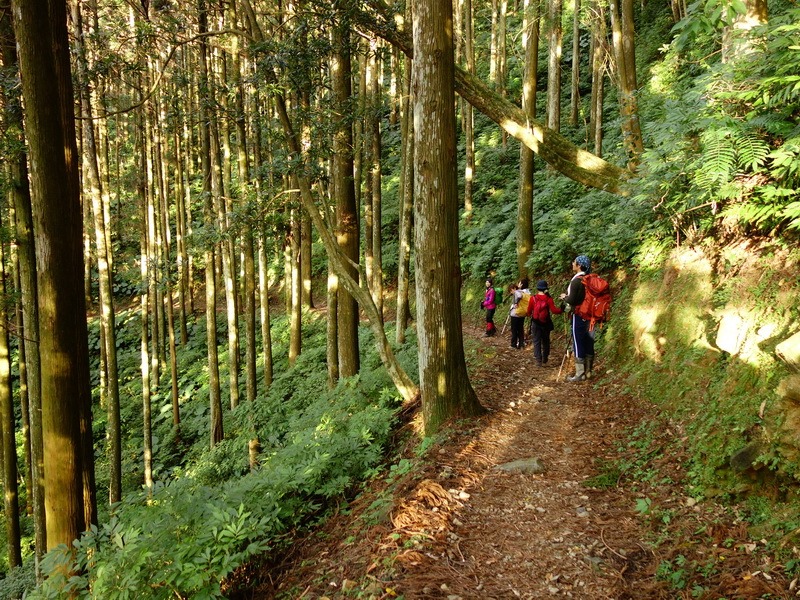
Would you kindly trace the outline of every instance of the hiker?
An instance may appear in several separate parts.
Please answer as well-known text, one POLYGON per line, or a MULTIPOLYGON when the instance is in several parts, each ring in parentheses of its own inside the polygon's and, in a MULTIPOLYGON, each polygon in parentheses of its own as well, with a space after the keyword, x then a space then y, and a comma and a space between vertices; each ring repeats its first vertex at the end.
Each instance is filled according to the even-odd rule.
POLYGON ((493 282, 491 278, 487 278, 485 282, 486 290, 484 299, 481 303, 481 308, 486 310, 486 330, 484 335, 487 337, 493 336, 496 332, 496 328, 493 319, 497 306, 498 300, 496 292, 493 286, 493 282))
POLYGON ((578 255, 572 263, 573 277, 568 285, 566 293, 560 294, 560 299, 570 306, 573 343, 573 351, 575 359, 575 375, 567 378, 567 381, 574 382, 584 381, 592 376, 594 357, 594 340, 590 332, 590 322, 575 313, 576 307, 580 306, 585 297, 585 288, 581 279, 591 271, 591 261, 587 255, 578 255))
POLYGON ((524 324, 530 298, 529 282, 528 278, 523 278, 515 286, 510 312, 511 332, 511 347, 517 349, 523 349, 525 342, 524 324))
POLYGON ((528 307, 528 315, 531 319, 531 331, 534 347, 534 356, 539 367, 547 364, 550 352, 550 332, 554 330, 551 314, 560 314, 564 311, 556 305, 548 290, 548 283, 544 280, 539 280, 536 285, 536 292, 532 297, 528 307))

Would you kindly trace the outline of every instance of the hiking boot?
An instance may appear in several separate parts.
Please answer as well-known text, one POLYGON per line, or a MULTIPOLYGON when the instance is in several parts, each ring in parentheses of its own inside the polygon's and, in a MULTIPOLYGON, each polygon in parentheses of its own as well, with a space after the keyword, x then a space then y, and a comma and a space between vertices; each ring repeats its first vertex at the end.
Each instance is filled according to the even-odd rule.
POLYGON ((574 376, 567 377, 565 381, 572 382, 578 382, 585 381, 586 377, 584 359, 576 359, 575 365, 576 371, 574 376))
POLYGON ((594 354, 587 354, 585 361, 585 374, 587 379, 591 379, 593 375, 594 354))

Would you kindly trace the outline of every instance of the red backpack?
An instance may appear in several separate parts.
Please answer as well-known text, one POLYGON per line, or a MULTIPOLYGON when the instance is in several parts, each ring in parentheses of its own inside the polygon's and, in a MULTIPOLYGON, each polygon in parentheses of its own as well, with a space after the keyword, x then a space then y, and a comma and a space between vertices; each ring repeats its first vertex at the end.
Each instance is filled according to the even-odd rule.
POLYGON ((590 325, 589 330, 592 331, 597 323, 606 321, 609 316, 612 298, 609 285, 607 281, 598 275, 590 273, 581 278, 585 288, 585 297, 582 303, 575 309, 575 313, 583 319, 590 321, 590 325))
POLYGON ((538 323, 543 324, 546 322, 549 315, 548 296, 544 294, 534 294, 531 301, 532 303, 532 307, 531 318, 538 323))

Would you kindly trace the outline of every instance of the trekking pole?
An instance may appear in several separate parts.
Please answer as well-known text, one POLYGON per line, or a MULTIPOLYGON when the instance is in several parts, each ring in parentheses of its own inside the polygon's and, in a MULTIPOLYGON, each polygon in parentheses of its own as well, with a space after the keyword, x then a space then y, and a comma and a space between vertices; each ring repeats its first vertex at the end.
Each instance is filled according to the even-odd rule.
POLYGON ((510 320, 510 313, 509 313, 501 331, 501 335, 503 335, 508 324, 510 320))
POLYGON ((566 347, 557 378, 559 382, 563 368, 570 351, 570 343, 568 337, 568 320, 565 313, 564 321, 564 325, 565 343, 566 347))
POLYGON ((561 374, 566 360, 569 354, 570 350, 570 348, 568 344, 564 355, 562 359, 561 365, 558 373, 557 380, 558 381, 560 381, 561 374))

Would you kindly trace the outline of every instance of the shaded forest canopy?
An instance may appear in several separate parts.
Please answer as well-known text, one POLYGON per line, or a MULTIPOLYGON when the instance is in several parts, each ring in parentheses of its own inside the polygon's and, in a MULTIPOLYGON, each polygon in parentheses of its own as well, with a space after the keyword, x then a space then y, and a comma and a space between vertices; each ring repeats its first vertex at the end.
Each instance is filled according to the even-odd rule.
POLYGON ((482 412, 467 375, 461 325, 476 320, 486 276, 500 287, 525 276, 561 282, 576 254, 584 254, 619 287, 612 320, 599 346, 641 390, 670 390, 688 400, 685 407, 653 395, 665 412, 693 422, 693 434, 715 442, 694 445, 691 475, 698 496, 766 498, 793 499, 797 475, 792 403, 797 389, 793 339, 799 315, 792 301, 800 212, 800 10, 790 1, 620 2, 421 2, 413 8, 379 2, 286 4, 255 0, 214 3, 0 0, 2 207, 0 382, 5 531, 3 596, 47 597, 65 588, 111 598, 143 593, 156 597, 222 597, 228 577, 258 557, 278 555, 300 530, 318 521, 386 468, 383 461, 401 423, 421 405, 421 454, 434 445, 438 429, 482 412), (695 365, 712 383, 700 394, 693 367, 673 374, 673 364, 695 365), (693 300, 678 307, 666 289, 674 284, 693 300), (739 329, 735 344, 722 334, 739 329))

